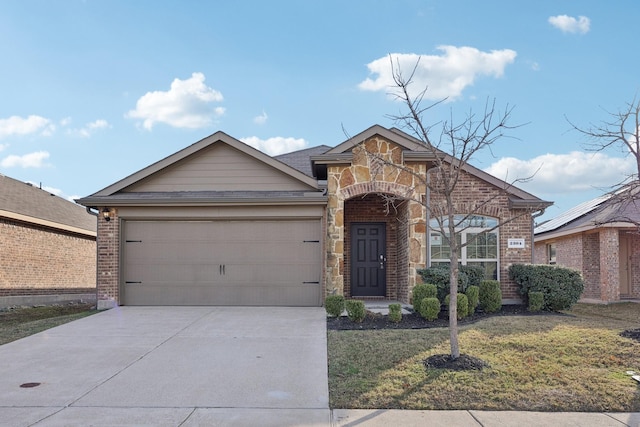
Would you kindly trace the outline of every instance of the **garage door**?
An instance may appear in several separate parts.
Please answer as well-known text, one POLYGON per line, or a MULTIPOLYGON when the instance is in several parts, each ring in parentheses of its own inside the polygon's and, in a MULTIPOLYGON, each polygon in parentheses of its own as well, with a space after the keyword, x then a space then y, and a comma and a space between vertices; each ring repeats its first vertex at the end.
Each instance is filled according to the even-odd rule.
POLYGON ((317 306, 321 305, 320 290, 321 249, 320 240, 321 226, 319 220, 247 221, 217 221, 124 221, 124 227, 122 303, 126 305, 256 305, 317 306))

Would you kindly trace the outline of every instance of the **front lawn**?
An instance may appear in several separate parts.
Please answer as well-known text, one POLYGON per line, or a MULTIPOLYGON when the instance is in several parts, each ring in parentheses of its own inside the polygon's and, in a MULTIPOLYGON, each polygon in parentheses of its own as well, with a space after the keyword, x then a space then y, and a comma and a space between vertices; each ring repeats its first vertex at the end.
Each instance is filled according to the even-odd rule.
POLYGON ((67 304, 65 305, 58 305, 35 307, 26 307, 0 310, 0 345, 8 343, 62 324, 93 314, 97 312, 93 304, 67 304))
POLYGON ((460 327, 461 352, 482 359, 490 364, 490 368, 479 371, 426 370, 422 361, 432 354, 449 353, 448 329, 336 331, 328 330, 329 384, 331 408, 466 409, 489 410, 566 411, 640 411, 640 386, 626 371, 640 372, 640 342, 619 336, 621 331, 640 328, 640 304, 622 303, 605 306, 578 304, 565 316, 497 316, 460 327))

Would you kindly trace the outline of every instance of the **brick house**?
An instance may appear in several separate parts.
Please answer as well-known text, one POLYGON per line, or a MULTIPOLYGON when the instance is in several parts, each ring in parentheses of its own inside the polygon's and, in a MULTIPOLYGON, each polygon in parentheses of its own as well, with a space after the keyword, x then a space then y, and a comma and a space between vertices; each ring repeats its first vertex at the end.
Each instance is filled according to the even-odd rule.
POLYGON ((0 306, 27 305, 77 300, 96 301, 96 235, 97 223, 96 216, 89 214, 84 207, 63 199, 31 185, 0 174, 0 306))
POLYGON ((580 301, 589 302, 614 302, 627 299, 640 299, 640 235, 636 224, 640 221, 640 213, 634 203, 624 203, 620 197, 609 194, 583 203, 552 219, 536 227, 534 240, 535 262, 541 264, 553 264, 573 269, 581 272, 586 287, 580 301))
MULTIPOLYGON (((423 176, 433 164, 432 154, 422 143, 400 131, 375 125, 333 148, 320 146, 271 158, 220 131, 93 194, 78 201, 101 211, 105 217, 98 222, 98 296, 101 309, 117 305, 284 305, 321 306, 326 294, 335 293, 357 298, 377 298, 410 302, 412 287, 419 281, 417 270, 431 264, 445 262, 445 249, 421 201, 435 203, 416 176, 423 176), (398 200, 390 209, 389 196, 398 200)), ((462 215, 482 206, 460 237, 482 232, 503 221, 508 223, 489 233, 483 243, 462 250, 461 263, 484 266, 487 276, 501 281, 505 303, 518 301, 518 293, 505 272, 511 263, 532 262, 532 214, 551 205, 469 165, 462 176, 456 203, 462 215)))

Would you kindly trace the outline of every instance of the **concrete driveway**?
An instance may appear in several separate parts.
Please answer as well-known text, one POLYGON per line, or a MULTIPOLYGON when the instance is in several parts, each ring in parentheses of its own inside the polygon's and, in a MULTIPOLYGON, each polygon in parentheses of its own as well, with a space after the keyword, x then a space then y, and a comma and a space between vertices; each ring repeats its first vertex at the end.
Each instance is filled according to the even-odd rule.
POLYGON ((329 425, 325 311, 321 308, 255 307, 118 307, 0 347, 0 424, 13 426, 124 425, 190 426, 195 425, 329 425), (30 383, 40 383, 33 387, 21 387, 30 383))

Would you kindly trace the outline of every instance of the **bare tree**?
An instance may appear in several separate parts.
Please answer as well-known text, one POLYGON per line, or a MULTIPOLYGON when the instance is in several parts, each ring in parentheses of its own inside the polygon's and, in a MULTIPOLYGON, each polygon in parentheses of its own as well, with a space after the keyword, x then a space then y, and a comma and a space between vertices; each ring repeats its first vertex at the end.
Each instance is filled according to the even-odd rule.
POLYGON ((591 124, 585 128, 580 127, 573 123, 567 118, 573 129, 584 135, 588 140, 582 145, 586 150, 594 152, 617 151, 634 158, 635 170, 625 176, 617 183, 611 186, 607 192, 609 198, 607 215, 602 215, 599 220, 603 224, 612 222, 623 221, 633 223, 640 229, 640 100, 635 96, 632 101, 626 103, 624 107, 615 112, 605 111, 611 118, 596 124, 591 124))
MULTIPOLYGON (((426 106, 422 105, 427 88, 416 96, 411 95, 410 88, 418 63, 406 78, 399 66, 390 57, 395 87, 394 94, 407 110, 398 115, 388 116, 400 127, 407 131, 424 144, 433 156, 433 165, 427 172, 426 176, 420 176, 409 168, 387 163, 415 176, 437 201, 423 199, 419 201, 437 223, 437 229, 450 249, 450 275, 449 279, 450 287, 449 322, 451 358, 456 360, 460 355, 457 316, 457 299, 459 268, 459 250, 474 240, 462 243, 456 237, 485 207, 496 199, 497 195, 488 195, 486 199, 474 201, 472 206, 464 212, 456 212, 455 196, 467 165, 473 156, 481 150, 491 150, 492 145, 500 139, 507 136, 505 133, 520 126, 509 125, 513 108, 507 106, 503 113, 497 110, 495 102, 486 102, 483 113, 476 114, 471 111, 459 123, 455 124, 452 116, 450 120, 427 126, 426 115, 430 109, 444 101, 439 101, 426 106), (439 131, 436 137, 431 137, 437 126, 439 131)), ((545 207, 532 206, 530 210, 525 210, 520 214, 499 220, 496 226, 485 231, 488 233, 511 221, 545 207)), ((405 199, 381 194, 385 202, 387 209, 405 199)), ((369 152, 369 156, 376 156, 375 162, 380 163, 386 160, 369 152)), ((501 195, 508 190, 510 184, 505 183, 505 188, 500 189, 501 195)))

